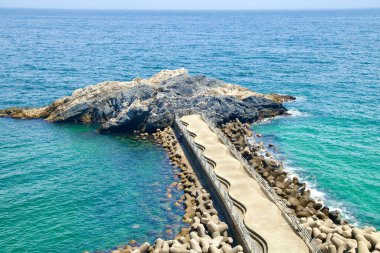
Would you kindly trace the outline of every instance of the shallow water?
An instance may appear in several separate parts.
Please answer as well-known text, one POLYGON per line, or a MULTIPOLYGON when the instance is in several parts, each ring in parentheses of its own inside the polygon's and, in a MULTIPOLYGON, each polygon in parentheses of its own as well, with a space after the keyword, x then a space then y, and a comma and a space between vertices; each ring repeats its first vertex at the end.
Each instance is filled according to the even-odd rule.
MULTIPOLYGON (((284 93, 300 97, 299 101, 287 106, 302 113, 299 117, 283 118, 255 128, 279 146, 281 158, 288 162, 301 177, 306 179, 320 191, 328 204, 346 209, 351 218, 362 225, 370 224, 380 228, 380 179, 378 171, 380 159, 379 113, 380 53, 380 10, 271 12, 132 12, 118 11, 0 10, 0 107, 45 105, 62 96, 69 95, 74 89, 107 80, 129 80, 137 76, 147 77, 162 69, 188 68, 192 74, 205 74, 233 83, 237 83, 258 91, 284 93)), ((0 175, 1 200, 0 217, 8 217, 0 220, 0 247, 9 252, 18 252, 21 246, 39 252, 51 247, 69 252, 90 249, 106 248, 129 239, 152 240, 155 236, 151 230, 163 231, 166 223, 177 225, 179 216, 164 216, 166 203, 156 202, 172 179, 164 153, 148 142, 137 142, 125 137, 99 135, 90 126, 54 125, 41 121, 16 121, 9 119, 0 119, 1 138, 0 175), (141 179, 144 174, 149 182, 157 181, 161 183, 157 188, 147 187, 141 179), (160 222, 141 215, 141 210, 164 219, 160 222), (147 200, 140 204, 139 196, 147 200)))
MULTIPOLYGON (((379 153, 380 147, 379 143, 380 137, 378 116, 372 110, 369 99, 375 95, 366 95, 367 106, 358 107, 354 105, 346 105, 345 109, 335 113, 335 105, 320 107, 314 103, 324 103, 323 99, 311 96, 298 102, 288 104, 287 106, 294 115, 290 117, 280 117, 271 121, 253 127, 255 131, 263 134, 264 144, 275 143, 277 147, 274 151, 276 156, 285 163, 287 170, 306 181, 312 189, 312 195, 322 200, 331 208, 341 210, 346 218, 357 225, 368 225, 380 228, 379 198, 380 190, 380 180, 378 168, 380 167, 379 153), (357 111, 357 116, 353 115, 352 111, 357 111), (349 106, 355 107, 350 110, 349 106)), ((336 101, 341 104, 345 103, 345 96, 353 91, 349 90, 345 92, 331 93, 330 97, 335 96, 336 101)))
POLYGON ((79 252, 85 250, 103 250, 127 243, 131 238, 142 242, 146 240, 151 242, 158 236, 171 237, 165 233, 169 224, 174 233, 179 231, 184 210, 174 207, 174 201, 179 198, 180 192, 173 192, 173 199, 166 199, 166 190, 174 180, 172 167, 163 150, 150 141, 135 140, 130 137, 121 135, 99 135, 95 127, 67 124, 52 124, 39 120, 22 120, 0 119, 0 169, 0 193, 1 197, 0 216, 0 244, 3 252, 79 252))

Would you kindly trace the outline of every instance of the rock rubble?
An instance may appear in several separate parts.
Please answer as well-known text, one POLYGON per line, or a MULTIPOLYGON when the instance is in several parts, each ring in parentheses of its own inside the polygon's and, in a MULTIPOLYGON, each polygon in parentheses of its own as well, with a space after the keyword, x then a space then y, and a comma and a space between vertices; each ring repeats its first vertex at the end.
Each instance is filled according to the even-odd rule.
POLYGON ((110 252, 113 253, 145 253, 149 252, 160 253, 234 253, 243 252, 243 248, 238 245, 234 245, 233 238, 229 236, 230 234, 227 224, 221 221, 218 215, 218 211, 214 207, 209 193, 203 188, 180 147, 178 141, 170 127, 162 130, 158 129, 151 136, 146 133, 141 134, 141 138, 152 138, 161 146, 165 149, 173 166, 177 167, 181 170, 177 175, 180 180, 172 185, 184 190, 184 195, 176 202, 176 206, 185 205, 185 214, 183 218, 184 222, 190 226, 182 228, 179 234, 175 236, 173 240, 165 240, 158 238, 152 246, 147 241, 139 246, 133 241, 124 247, 120 247, 110 252))

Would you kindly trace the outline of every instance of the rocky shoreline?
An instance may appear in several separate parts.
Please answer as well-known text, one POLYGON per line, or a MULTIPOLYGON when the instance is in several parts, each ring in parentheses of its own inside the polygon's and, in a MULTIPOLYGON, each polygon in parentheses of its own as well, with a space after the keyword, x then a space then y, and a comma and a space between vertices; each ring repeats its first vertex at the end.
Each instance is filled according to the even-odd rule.
POLYGON ((221 130, 242 155, 269 184, 299 219, 302 224, 311 234, 319 248, 324 253, 341 253, 345 252, 352 253, 365 253, 369 252, 376 253, 380 253, 380 232, 378 232, 372 227, 357 228, 341 218, 339 211, 330 211, 330 208, 310 197, 310 191, 305 183, 300 182, 297 177, 290 178, 281 163, 273 159, 271 154, 267 150, 262 143, 250 143, 247 138, 256 138, 253 133, 249 124, 243 124, 237 119, 220 126, 221 130))
POLYGON ((139 246, 131 245, 115 249, 113 253, 144 253, 148 252, 177 253, 183 252, 200 253, 237 253, 243 250, 241 246, 235 246, 225 223, 221 221, 206 190, 201 186, 197 177, 187 161, 171 128, 175 115, 190 112, 203 114, 218 125, 243 156, 269 184, 284 201, 314 238, 323 253, 347 252, 352 253, 380 253, 380 233, 371 227, 361 228, 354 227, 342 219, 339 212, 330 210, 327 206, 311 198, 307 186, 296 177, 290 178, 280 162, 275 161, 262 145, 248 143, 246 138, 254 136, 247 122, 252 123, 263 119, 287 114, 287 110, 281 103, 295 99, 290 96, 257 93, 243 87, 200 75, 192 76, 184 69, 162 71, 150 78, 137 78, 128 82, 106 82, 76 90, 71 95, 57 100, 47 106, 39 108, 9 108, 0 110, 0 117, 10 117, 23 119, 40 118, 53 122, 98 123, 102 132, 143 132, 141 138, 152 138, 166 150, 173 165, 180 169, 179 181, 171 186, 184 190, 185 194, 177 201, 176 206, 184 205, 186 214, 183 218, 190 227, 184 227, 178 235, 172 240, 157 239, 153 245, 146 243, 139 246))
POLYGON ((262 118, 283 115, 287 111, 282 102, 294 99, 293 97, 274 94, 261 94, 237 85, 228 83, 201 75, 191 76, 185 68, 175 70, 164 70, 149 78, 136 78, 128 82, 105 82, 76 90, 69 96, 59 99, 44 107, 38 108, 12 108, 0 109, 0 117, 9 117, 21 119, 31 119, 40 118, 51 122, 96 123, 100 125, 99 132, 143 132, 142 138, 153 138, 165 148, 174 166, 178 166, 181 170, 180 181, 176 186, 184 189, 186 195, 175 204, 179 206, 184 202, 186 214, 184 220, 189 223, 189 227, 182 229, 180 234, 172 240, 166 241, 159 239, 152 245, 145 243, 138 247, 134 245, 128 245, 123 248, 117 249, 113 252, 174 252, 206 252, 215 253, 222 252, 227 253, 240 252, 244 249, 240 246, 233 246, 233 239, 229 236, 227 225, 220 221, 209 194, 201 185, 181 152, 173 134, 170 129, 174 121, 175 115, 190 111, 205 114, 217 123, 227 122, 231 119, 238 118, 244 121, 254 121, 262 118))
MULTIPOLYGON (((166 151, 173 166, 179 168, 181 171, 175 174, 179 181, 170 185, 184 191, 185 194, 180 197, 174 205, 178 207, 184 206, 185 212, 183 218, 183 222, 189 225, 182 228, 180 232, 171 240, 156 239, 153 245, 146 242, 138 246, 134 239, 128 244, 123 247, 119 247, 111 251, 113 253, 145 253, 149 252, 160 253, 234 253, 243 252, 243 248, 239 245, 235 245, 227 224, 221 221, 218 215, 218 211, 214 207, 209 193, 204 189, 184 154, 172 129, 169 127, 162 130, 157 130, 154 134, 142 133, 139 136, 144 139, 152 139, 166 151)), ((169 191, 167 197, 171 197, 169 191)))

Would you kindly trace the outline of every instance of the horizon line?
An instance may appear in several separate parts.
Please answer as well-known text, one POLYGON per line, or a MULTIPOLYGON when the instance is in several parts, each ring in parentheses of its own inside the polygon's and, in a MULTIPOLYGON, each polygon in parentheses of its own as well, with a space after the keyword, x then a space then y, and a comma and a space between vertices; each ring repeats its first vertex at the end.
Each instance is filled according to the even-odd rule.
POLYGON ((337 8, 284 8, 272 9, 268 8, 258 9, 150 9, 136 8, 132 9, 122 8, 76 8, 66 7, 62 8, 44 7, 1 7, 0 5, 0 10, 8 9, 19 10, 77 10, 100 11, 336 11, 343 10, 341 11, 348 10, 376 10, 380 9, 380 7, 359 7, 337 8))

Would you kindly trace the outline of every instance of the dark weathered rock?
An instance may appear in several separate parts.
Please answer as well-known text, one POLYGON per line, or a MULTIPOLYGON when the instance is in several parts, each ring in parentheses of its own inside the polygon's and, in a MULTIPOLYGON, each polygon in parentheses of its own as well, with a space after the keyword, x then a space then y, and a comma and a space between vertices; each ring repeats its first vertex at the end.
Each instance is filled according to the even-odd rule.
POLYGON ((329 214, 329 217, 334 223, 339 224, 340 224, 341 218, 341 213, 337 210, 333 210, 335 211, 331 211, 329 214))
POLYGON ((191 111, 204 113, 217 123, 227 122, 234 119, 238 119, 242 122, 252 122, 264 117, 270 117, 285 114, 286 110, 280 102, 293 99, 292 97, 271 94, 267 95, 254 92, 237 85, 228 84, 218 80, 204 76, 190 76, 185 69, 169 71, 163 71, 148 79, 135 79, 129 82, 106 82, 76 90, 71 96, 60 99, 46 107, 29 109, 15 108, 0 110, 0 116, 9 116, 17 118, 43 118, 52 122, 101 123, 101 131, 129 131, 138 130, 153 132, 158 128, 162 129, 171 125, 173 121, 175 113, 185 114, 191 111))

